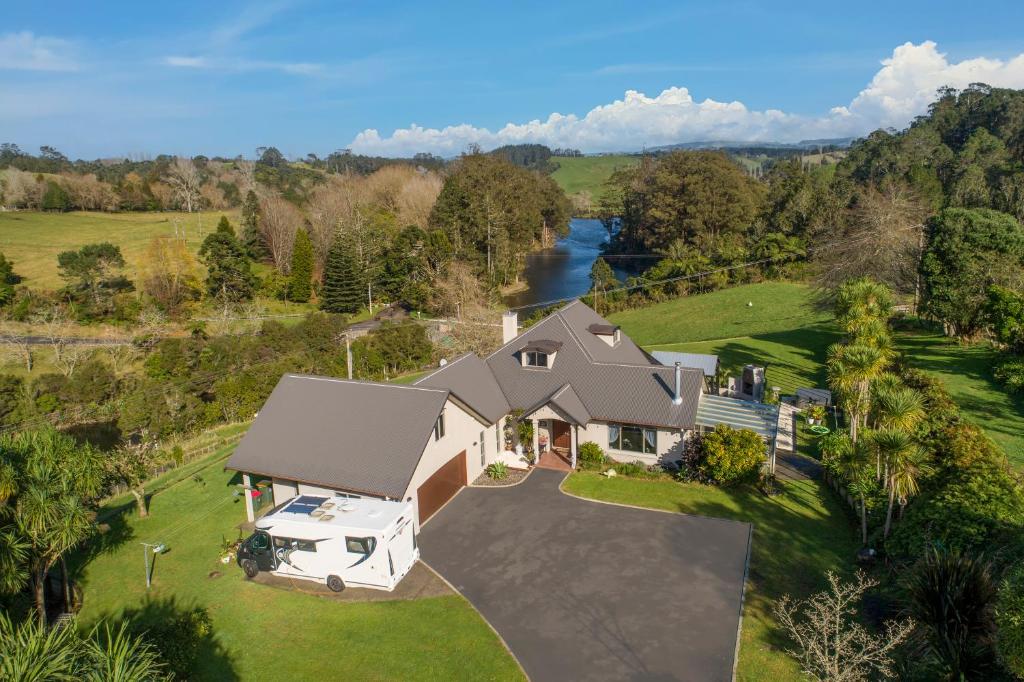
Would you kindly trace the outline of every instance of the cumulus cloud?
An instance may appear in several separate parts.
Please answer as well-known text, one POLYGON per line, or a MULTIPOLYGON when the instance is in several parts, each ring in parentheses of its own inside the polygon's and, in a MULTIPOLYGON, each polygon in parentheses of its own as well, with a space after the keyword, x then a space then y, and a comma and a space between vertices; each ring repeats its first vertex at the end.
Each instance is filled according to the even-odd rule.
POLYGON ((846 105, 839 105, 818 116, 802 116, 775 109, 750 110, 740 101, 721 102, 710 99, 696 100, 686 87, 670 87, 653 98, 634 90, 627 91, 622 99, 595 108, 583 115, 553 113, 543 120, 537 119, 524 123, 509 123, 495 131, 464 123, 434 130, 413 124, 383 137, 377 129, 367 129, 357 135, 350 146, 357 153, 391 156, 408 156, 421 151, 453 156, 474 143, 487 150, 504 144, 539 143, 554 147, 573 147, 589 152, 615 151, 701 140, 783 141, 863 135, 879 127, 903 127, 926 110, 940 86, 962 88, 974 82, 984 82, 997 87, 1024 88, 1024 53, 1006 61, 981 57, 951 63, 932 41, 916 45, 909 42, 896 48, 868 85, 846 105))
POLYGON ((59 38, 40 36, 28 31, 0 34, 0 70, 57 71, 76 71, 80 67, 72 57, 72 46, 70 42, 59 38))

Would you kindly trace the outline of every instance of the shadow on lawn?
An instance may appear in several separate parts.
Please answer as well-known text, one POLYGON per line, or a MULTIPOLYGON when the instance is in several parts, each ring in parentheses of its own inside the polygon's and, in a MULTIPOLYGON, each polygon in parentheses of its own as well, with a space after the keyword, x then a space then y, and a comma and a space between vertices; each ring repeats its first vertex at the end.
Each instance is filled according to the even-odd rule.
POLYGON ((748 338, 754 343, 739 341, 727 341, 717 349, 723 365, 736 371, 744 365, 751 364, 767 366, 768 384, 781 386, 784 393, 800 387, 823 387, 826 383, 825 362, 827 347, 841 338, 832 325, 818 324, 799 329, 759 334, 748 338), (770 348, 759 344, 775 344, 788 350, 788 354, 797 357, 776 357, 770 348))
POLYGON ((175 679, 202 679, 231 681, 240 679, 236 672, 232 657, 218 641, 211 626, 196 618, 197 608, 179 603, 174 597, 164 598, 153 598, 147 597, 140 606, 126 609, 116 614, 103 614, 98 620, 109 622, 126 621, 131 631, 146 638, 175 675, 175 679))

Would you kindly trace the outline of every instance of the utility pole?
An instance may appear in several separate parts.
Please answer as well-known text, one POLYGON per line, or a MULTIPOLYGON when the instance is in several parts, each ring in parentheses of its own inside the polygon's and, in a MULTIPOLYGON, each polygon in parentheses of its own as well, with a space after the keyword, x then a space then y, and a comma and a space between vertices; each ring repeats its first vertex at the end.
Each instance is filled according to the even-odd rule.
POLYGON ((373 304, 372 297, 372 283, 368 282, 368 307, 371 317, 373 313, 372 308, 373 304))

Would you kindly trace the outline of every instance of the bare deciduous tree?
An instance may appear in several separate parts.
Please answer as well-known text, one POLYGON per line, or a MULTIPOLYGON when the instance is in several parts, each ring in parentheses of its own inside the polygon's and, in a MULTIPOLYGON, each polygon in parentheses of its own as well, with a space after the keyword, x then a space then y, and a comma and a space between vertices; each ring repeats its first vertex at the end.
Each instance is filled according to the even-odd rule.
POLYGON ((201 175, 192 160, 184 157, 176 157, 168 172, 166 179, 167 183, 172 187, 175 198, 186 211, 190 213, 198 209, 201 196, 201 175))
POLYGON ((32 372, 34 361, 33 347, 26 336, 14 335, 9 336, 3 336, 0 342, 5 355, 14 361, 24 364, 27 372, 32 372))
POLYGON ((867 590, 878 585, 878 581, 868 577, 859 570, 853 583, 843 583, 838 576, 830 571, 827 575, 830 589, 818 593, 805 600, 795 601, 786 594, 774 608, 776 618, 797 647, 788 652, 800 661, 804 675, 817 682, 857 682, 878 676, 889 678, 893 676, 892 651, 909 637, 913 628, 913 621, 889 621, 884 632, 873 634, 856 620, 856 606, 867 590))
POLYGON ((283 274, 288 274, 292 250, 298 228, 302 225, 303 219, 298 210, 289 202, 279 197, 268 197, 260 202, 261 215, 260 228, 275 265, 283 274))
POLYGON ((929 210, 909 188, 894 181, 881 190, 869 186, 858 196, 855 206, 851 209, 849 225, 842 235, 833 235, 816 253, 814 258, 821 284, 832 289, 847 280, 868 276, 886 284, 895 291, 909 294, 915 291, 922 246, 923 224, 929 210))

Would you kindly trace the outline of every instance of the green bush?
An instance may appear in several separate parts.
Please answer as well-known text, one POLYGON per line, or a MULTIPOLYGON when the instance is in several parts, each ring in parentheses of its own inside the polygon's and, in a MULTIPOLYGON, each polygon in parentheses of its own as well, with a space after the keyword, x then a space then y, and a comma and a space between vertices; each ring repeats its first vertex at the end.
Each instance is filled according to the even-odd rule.
POLYGON ((1009 393, 1024 393, 1024 358, 1016 357, 1010 359, 1001 361, 996 364, 993 369, 993 374, 997 381, 1003 385, 1009 393))
POLYGON ((489 478, 493 480, 505 480, 508 476, 508 469, 506 464, 502 462, 494 462, 486 468, 486 472, 489 478))
POLYGON ((1024 567, 1018 566, 1005 577, 1000 588, 996 608, 997 640, 997 648, 1000 659, 1007 668, 1017 676, 1024 678, 1024 567))
POLYGON ((596 442, 588 441, 579 445, 578 450, 578 461, 582 463, 591 464, 602 464, 605 460, 605 454, 602 448, 596 442))
POLYGON ((643 461, 637 460, 632 462, 615 462, 612 467, 616 472, 617 475, 635 478, 655 478, 660 475, 660 471, 652 471, 643 461))
POLYGON ((766 446, 761 437, 753 431, 745 429, 739 430, 720 423, 713 431, 700 436, 696 445, 698 456, 695 466, 702 477, 719 485, 726 486, 756 478, 760 468, 766 458, 766 446))
POLYGON ((204 607, 196 607, 190 610, 176 614, 170 619, 158 621, 146 629, 145 638, 153 645, 175 679, 190 680, 193 666, 204 642, 213 636, 212 618, 204 607))

